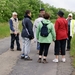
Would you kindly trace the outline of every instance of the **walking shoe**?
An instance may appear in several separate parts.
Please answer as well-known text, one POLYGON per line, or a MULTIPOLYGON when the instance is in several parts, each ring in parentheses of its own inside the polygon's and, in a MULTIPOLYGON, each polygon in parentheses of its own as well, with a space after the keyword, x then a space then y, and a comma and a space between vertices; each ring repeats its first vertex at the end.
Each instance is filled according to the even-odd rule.
POLYGON ((58 63, 58 59, 54 59, 53 62, 58 63))
POLYGON ((40 63, 41 63, 41 58, 39 58, 37 62, 40 63))
POLYGON ((64 62, 65 64, 66 60, 65 58, 64 58, 62 58, 62 62, 64 62))
POLYGON ((46 59, 43 59, 43 63, 46 64, 44 63, 48 63, 46 59))
POLYGON ((65 50, 68 51, 70 51, 70 49, 65 50))
POLYGON ((25 55, 24 60, 32 61, 32 59, 28 56, 26 57, 25 55))
POLYGON ((21 51, 21 47, 20 49, 17 49, 17 51, 21 51))
POLYGON ((21 59, 24 59, 25 55, 23 54, 21 54, 21 59))

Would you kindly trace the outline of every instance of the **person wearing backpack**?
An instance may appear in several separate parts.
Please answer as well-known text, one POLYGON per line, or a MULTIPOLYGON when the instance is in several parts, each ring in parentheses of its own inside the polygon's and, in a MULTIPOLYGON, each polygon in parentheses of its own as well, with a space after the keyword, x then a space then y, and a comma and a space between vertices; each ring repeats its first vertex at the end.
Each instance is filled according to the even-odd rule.
POLYGON ((47 60, 46 59, 48 54, 48 50, 51 43, 51 42, 56 40, 56 36, 54 28, 54 25, 50 22, 49 18, 50 20, 50 15, 47 13, 45 13, 44 16, 44 20, 40 22, 37 28, 36 36, 40 44, 40 49, 38 62, 41 63, 42 61, 42 56, 44 53, 43 59, 43 63, 47 63, 47 60))
POLYGON ((21 58, 24 58, 26 60, 32 60, 29 56, 30 51, 30 47, 31 41, 34 37, 33 30, 33 25, 31 21, 31 11, 30 10, 26 10, 24 18, 22 21, 22 26, 23 26, 22 30, 21 35, 23 39, 23 46, 22 51, 21 58))

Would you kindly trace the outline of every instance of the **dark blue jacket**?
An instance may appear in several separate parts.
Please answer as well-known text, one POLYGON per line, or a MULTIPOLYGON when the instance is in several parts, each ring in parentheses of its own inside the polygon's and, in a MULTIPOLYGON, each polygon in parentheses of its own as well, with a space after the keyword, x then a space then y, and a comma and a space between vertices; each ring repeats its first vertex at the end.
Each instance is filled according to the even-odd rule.
POLYGON ((26 38, 33 39, 34 38, 34 33, 33 33, 33 24, 32 25, 31 18, 30 17, 26 15, 24 18, 22 22, 22 26, 23 28, 22 28, 22 32, 21 35, 23 37, 25 38, 26 37, 26 38), (27 29, 27 32, 26 29, 27 29), (25 26, 24 26, 25 25, 25 26), (28 32, 28 33, 27 33, 28 32))

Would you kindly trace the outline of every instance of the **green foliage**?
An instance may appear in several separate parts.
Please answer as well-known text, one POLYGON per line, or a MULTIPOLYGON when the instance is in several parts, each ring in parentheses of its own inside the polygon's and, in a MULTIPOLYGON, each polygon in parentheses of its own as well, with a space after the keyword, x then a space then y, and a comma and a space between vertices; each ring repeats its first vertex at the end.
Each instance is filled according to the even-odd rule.
POLYGON ((71 56, 75 56, 75 36, 72 38, 72 42, 71 47, 72 45, 71 52, 71 56))
POLYGON ((51 19, 51 22, 54 23, 55 23, 56 19, 51 19))
MULTIPOLYGON (((58 10, 63 10, 65 14, 65 18, 67 18, 67 16, 69 12, 70 11, 66 11, 66 10, 61 8, 57 8, 48 4, 49 3, 45 4, 40 0, 15 0, 17 1, 13 0, 0 0, 0 22, 8 21, 11 16, 12 16, 12 12, 16 11, 18 14, 19 20, 23 20, 21 19, 25 16, 24 15, 25 10, 30 9, 32 12, 32 18, 33 20, 38 17, 40 7, 43 8, 45 8, 46 12, 50 13, 51 17, 51 19, 56 19, 57 18, 57 14, 58 10)), ((75 13, 73 13, 74 17, 75 19, 75 13)))
POLYGON ((70 53, 73 59, 73 64, 75 68, 75 34, 72 40, 71 49, 70 53))
MULTIPOLYGON (((5 23, 0 23, 0 39, 3 38, 10 36, 10 28, 8 22, 3 22, 5 23)), ((20 32, 22 29, 22 23, 23 22, 19 21, 19 26, 20 32)))
POLYGON ((6 37, 10 35, 9 31, 9 27, 8 23, 0 23, 0 38, 2 38, 6 37))

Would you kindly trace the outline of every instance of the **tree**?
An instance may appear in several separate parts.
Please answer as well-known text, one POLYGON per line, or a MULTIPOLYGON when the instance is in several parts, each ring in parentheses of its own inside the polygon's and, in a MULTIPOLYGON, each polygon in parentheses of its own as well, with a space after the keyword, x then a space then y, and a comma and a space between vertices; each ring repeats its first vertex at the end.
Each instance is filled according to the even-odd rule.
MULTIPOLYGON (((14 11, 18 13, 18 16, 19 20, 22 20, 24 16, 25 10, 29 9, 30 11, 31 9, 32 15, 32 20, 33 20, 38 17, 39 12, 40 8, 40 7, 45 9, 45 11, 49 13, 51 15, 51 19, 56 19, 57 18, 57 14, 58 10, 60 10, 64 11, 65 15, 65 19, 67 16, 71 11, 67 11, 66 9, 61 8, 57 8, 48 4, 49 3, 44 4, 41 0, 15 0, 17 1, 13 0, 0 0, 0 22, 8 21, 11 16, 12 16, 12 12, 14 12, 14 11)), ((72 12, 74 17, 75 19, 75 13, 73 12, 72 12)))

